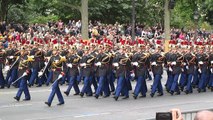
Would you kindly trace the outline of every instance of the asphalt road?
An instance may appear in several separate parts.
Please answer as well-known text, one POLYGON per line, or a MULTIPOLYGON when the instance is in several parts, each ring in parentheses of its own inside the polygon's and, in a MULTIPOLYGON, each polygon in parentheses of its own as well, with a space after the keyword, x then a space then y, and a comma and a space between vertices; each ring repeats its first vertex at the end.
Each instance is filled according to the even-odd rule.
MULTIPOLYGON (((112 95, 108 98, 102 98, 96 99, 93 97, 86 97, 82 98, 79 96, 73 96, 73 90, 68 98, 64 94, 65 104, 61 106, 57 106, 58 101, 56 95, 51 107, 46 106, 44 103, 47 99, 50 93, 50 87, 46 87, 36 88, 37 87, 30 88, 30 91, 32 99, 31 101, 24 101, 16 102, 13 98, 18 90, 14 88, 6 89, 0 89, 0 120, 144 120, 148 118, 154 118, 156 112, 164 111, 168 111, 172 108, 179 108, 183 111, 197 110, 204 109, 209 109, 213 108, 213 96, 212 92, 208 91, 204 93, 198 93, 195 90, 193 94, 186 95, 182 92, 181 95, 176 95, 172 96, 166 93, 165 95, 160 97, 156 96, 153 98, 149 97, 150 89, 146 98, 139 98, 136 100, 133 99, 132 94, 130 94, 130 98, 126 100, 122 100, 120 97, 118 101, 114 100, 112 95)), ((62 93, 68 87, 64 85, 65 86, 60 86, 62 93)), ((153 81, 149 81, 147 83, 149 87, 153 81)), ((136 82, 132 82, 133 88, 134 88, 136 82)), ((24 97, 24 94, 21 96, 24 97)), ((82 85, 79 86, 82 87, 82 85)), ((132 91, 129 92, 132 93, 132 91)))

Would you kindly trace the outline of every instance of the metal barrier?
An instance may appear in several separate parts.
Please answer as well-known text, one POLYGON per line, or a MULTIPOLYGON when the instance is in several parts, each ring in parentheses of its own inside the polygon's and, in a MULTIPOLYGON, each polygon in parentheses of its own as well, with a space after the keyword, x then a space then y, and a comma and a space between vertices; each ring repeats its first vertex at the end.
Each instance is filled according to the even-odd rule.
MULTIPOLYGON (((212 111, 213 111, 213 109, 204 109, 200 110, 196 110, 183 112, 182 113, 183 120, 194 120, 195 116, 197 112, 205 110, 212 111)), ((153 118, 149 119, 151 118, 145 120, 155 120, 155 118, 153 118)))

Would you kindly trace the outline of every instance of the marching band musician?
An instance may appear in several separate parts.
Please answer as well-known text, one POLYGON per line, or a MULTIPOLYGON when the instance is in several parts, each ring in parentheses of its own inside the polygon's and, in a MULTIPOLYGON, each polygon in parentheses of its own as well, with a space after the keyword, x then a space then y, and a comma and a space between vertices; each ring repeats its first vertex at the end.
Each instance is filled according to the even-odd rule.
POLYGON ((193 92, 192 85, 192 81, 194 76, 195 66, 196 57, 193 53, 192 49, 189 45, 187 52, 186 50, 186 54, 184 56, 184 60, 186 64, 186 70, 187 76, 187 80, 186 80, 187 82, 185 90, 185 93, 188 94, 193 92))
POLYGON ((96 59, 95 62, 95 66, 99 67, 97 69, 98 83, 98 87, 95 94, 95 98, 98 99, 99 96, 102 92, 103 91, 105 95, 104 97, 106 97, 110 96, 109 84, 107 78, 108 73, 109 75, 109 65, 110 59, 111 57, 109 53, 105 52, 104 51, 106 50, 103 45, 99 45, 98 50, 99 50, 99 54, 98 54, 96 59))
POLYGON ((210 76, 210 81, 209 79, 210 83, 211 90, 213 93, 213 47, 212 45, 209 55, 209 62, 210 76))
POLYGON ((145 51, 145 47, 142 43, 142 45, 139 45, 138 50, 138 52, 134 54, 132 61, 132 65, 136 67, 135 71, 135 75, 137 79, 137 81, 134 92, 134 99, 138 99, 137 98, 140 92, 143 95, 140 97, 146 97, 147 88, 146 81, 146 75, 148 67, 148 65, 147 67, 149 61, 148 60, 149 54, 144 52, 145 51))
POLYGON ((204 54, 204 50, 203 46, 200 46, 199 52, 198 53, 196 57, 197 57, 197 62, 198 70, 200 77, 198 85, 198 92, 202 92, 200 91, 206 92, 206 82, 207 78, 208 66, 208 56, 205 52, 204 54))
POLYGON ((121 45, 121 47, 118 54, 114 57, 113 61, 113 65, 116 69, 117 83, 114 99, 116 100, 114 101, 117 101, 121 93, 125 96, 123 99, 128 99, 129 97, 129 89, 127 84, 128 84, 126 79, 128 79, 128 76, 129 78, 127 71, 130 69, 128 69, 130 65, 131 65, 129 56, 126 54, 126 50, 123 45, 122 47, 121 45))
POLYGON ((92 96, 93 93, 92 92, 91 86, 92 82, 91 83, 92 79, 92 75, 90 74, 93 74, 93 61, 96 59, 95 56, 89 53, 89 46, 85 46, 84 49, 84 53, 81 60, 80 61, 80 66, 82 71, 82 75, 84 83, 84 85, 82 89, 81 88, 80 96, 83 97, 86 92, 87 96, 92 96))
POLYGON ((75 95, 79 95, 80 91, 78 86, 77 77, 79 74, 78 65, 81 58, 77 53, 77 51, 75 50, 77 50, 76 46, 71 46, 68 57, 67 63, 67 67, 69 67, 69 84, 67 90, 63 93, 67 95, 65 96, 68 96, 72 87, 74 88, 75 92, 74 96, 75 95))
POLYGON ((155 53, 150 56, 151 68, 152 71, 154 76, 154 79, 151 92, 150 96, 153 97, 156 91, 158 90, 159 95, 157 96, 162 96, 163 94, 163 89, 161 81, 163 72, 163 68, 162 63, 163 65, 165 56, 163 55, 162 55, 161 51, 161 47, 159 46, 157 46, 155 53))
MULTIPOLYGON (((7 62, 8 68, 6 68, 7 73, 6 80, 8 89, 9 88, 10 88, 11 83, 18 78, 18 64, 19 66, 18 59, 17 59, 20 55, 20 51, 18 49, 11 47, 11 49, 8 49, 7 52, 7 62)), ((16 85, 15 83, 15 87, 18 87, 19 83, 18 85, 18 81, 16 85)))
POLYGON ((50 61, 47 65, 47 67, 51 67, 51 68, 53 72, 53 79, 55 80, 53 84, 52 85, 52 90, 49 97, 47 102, 44 103, 50 107, 52 103, 53 99, 55 95, 56 94, 58 98, 59 102, 57 105, 62 105, 64 104, 64 100, 59 87, 59 82, 62 78, 64 75, 65 69, 64 69, 66 65, 66 63, 64 66, 63 62, 66 62, 66 58, 61 56, 58 50, 56 49, 54 49, 52 55, 51 59, 50 57, 50 61))
POLYGON ((20 76, 17 80, 12 83, 13 85, 16 81, 17 83, 20 79, 20 83, 18 91, 15 97, 13 98, 18 101, 19 101, 21 97, 22 92, 24 92, 25 96, 25 99, 22 100, 27 101, 31 99, 31 98, 28 87, 27 82, 28 79, 29 81, 30 73, 30 69, 29 64, 30 66, 29 62, 32 62, 33 59, 29 57, 28 58, 28 53, 27 51, 23 49, 22 51, 21 49, 21 54, 19 60, 18 58, 19 62, 18 61, 19 65, 18 68, 19 72, 19 76, 20 76))
POLYGON ((176 46, 176 50, 174 50, 174 52, 171 56, 172 61, 171 62, 171 72, 173 80, 171 81, 173 81, 170 89, 170 94, 173 95, 174 93, 175 91, 177 95, 179 95, 180 93, 180 91, 178 86, 178 82, 181 71, 182 73, 181 66, 181 61, 183 58, 183 56, 179 53, 177 52, 178 46, 176 46))
POLYGON ((3 89, 4 88, 6 83, 5 82, 5 81, 2 70, 4 66, 6 59, 6 53, 4 49, 3 50, 3 46, 4 45, 0 44, 0 89, 3 89))

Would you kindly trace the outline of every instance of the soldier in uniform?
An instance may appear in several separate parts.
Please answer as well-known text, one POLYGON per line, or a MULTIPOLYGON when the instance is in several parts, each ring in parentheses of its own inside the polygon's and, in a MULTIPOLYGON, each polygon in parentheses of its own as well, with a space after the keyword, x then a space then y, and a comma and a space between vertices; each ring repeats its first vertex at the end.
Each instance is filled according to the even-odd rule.
POLYGON ((75 92, 74 96, 75 95, 79 95, 80 91, 78 86, 77 77, 79 75, 78 66, 79 62, 81 58, 77 53, 76 49, 78 49, 74 46, 73 45, 70 49, 69 55, 68 56, 67 65, 69 68, 69 84, 67 90, 63 93, 66 94, 68 96, 72 87, 74 88, 75 92))
POLYGON ((146 97, 147 87, 146 82, 145 78, 146 80, 146 72, 149 70, 147 70, 149 66, 147 66, 149 61, 148 60, 149 54, 144 52, 145 50, 145 46, 143 45, 139 45, 138 52, 134 54, 132 61, 132 65, 136 67, 135 70, 137 81, 134 92, 134 99, 138 99, 137 98, 140 92, 142 95, 142 97, 146 97))
POLYGON ((5 81, 2 70, 3 69, 6 58, 6 53, 3 48, 2 44, 0 42, 0 89, 3 89, 5 85, 5 81))
POLYGON ((121 46, 121 47, 118 54, 117 54, 113 60, 113 66, 116 67, 117 84, 115 94, 114 99, 117 101, 121 93, 126 97, 122 98, 125 99, 129 98, 129 89, 127 84, 127 80, 125 80, 129 78, 127 77, 129 77, 127 71, 130 69, 128 69, 130 64, 131 64, 129 56, 128 56, 124 47, 125 46, 121 46))
MULTIPOLYGON (((19 68, 18 66, 20 79, 17 80, 20 80, 20 86, 16 95, 14 98, 15 100, 19 101, 22 93, 24 92, 25 96, 25 99, 22 100, 27 101, 31 99, 31 98, 28 87, 27 82, 27 81, 29 78, 30 73, 29 62, 33 61, 32 60, 31 58, 27 57, 28 53, 27 51, 23 50, 21 52, 21 56, 18 58, 19 62, 18 61, 19 65, 19 68)), ((16 82, 15 80, 14 82, 16 82)))
POLYGON ((186 67, 187 78, 187 82, 185 90, 185 93, 188 94, 193 92, 192 85, 192 81, 194 76, 195 64, 196 57, 190 49, 192 48, 190 46, 188 50, 187 50, 185 55, 184 56, 184 61, 186 64, 185 68, 186 67))
POLYGON ((84 77, 84 85, 82 89, 81 88, 80 96, 83 97, 85 93, 89 96, 92 96, 93 92, 92 94, 91 83, 92 78, 91 74, 93 74, 93 69, 92 71, 93 67, 92 68, 93 63, 92 62, 96 59, 93 55, 89 53, 89 46, 85 46, 84 51, 84 53, 81 60, 80 61, 80 66, 82 70, 82 77, 84 77))
MULTIPOLYGON (((7 64, 9 68, 7 72, 6 80, 7 82, 7 87, 10 88, 11 83, 18 78, 18 64, 19 66, 18 59, 17 59, 20 55, 20 51, 18 49, 12 48, 13 49, 9 49, 7 52, 7 62, 8 60, 7 64)), ((15 86, 16 87, 18 87, 19 83, 18 81, 15 86)))
POLYGON ((163 68, 162 63, 163 65, 165 57, 166 56, 162 55, 160 46, 157 46, 157 48, 155 52, 155 53, 150 56, 151 68, 152 71, 154 76, 154 79, 151 92, 150 96, 153 97, 156 91, 158 90, 159 95, 157 96, 162 96, 163 94, 163 89, 161 81, 163 72, 163 68))
POLYGON ((96 59, 95 62, 95 66, 99 67, 97 69, 98 83, 98 87, 95 94, 95 98, 98 99, 99 96, 102 92, 103 91, 105 95, 104 97, 108 97, 110 95, 109 84, 107 78, 108 73, 109 75, 108 71, 109 72, 108 68, 109 70, 110 54, 106 52, 103 52, 107 49, 103 49, 105 48, 101 45, 99 45, 99 54, 98 54, 96 59))
POLYGON ((213 93, 213 45, 212 45, 209 55, 209 62, 210 76, 210 84, 211 90, 213 93))
POLYGON ((179 77, 182 71, 181 70, 181 61, 183 58, 183 56, 175 50, 171 57, 172 58, 171 65, 171 70, 173 81, 171 86, 170 93, 172 95, 173 95, 175 91, 178 96, 180 93, 179 86, 178 88, 178 83, 179 77))
POLYGON ((52 90, 49 97, 47 102, 44 103, 50 107, 53 99, 55 95, 56 94, 58 98, 59 102, 57 105, 62 105, 64 104, 64 100, 59 87, 59 82, 62 78, 64 75, 64 65, 61 63, 66 62, 66 58, 61 56, 59 52, 60 51, 55 51, 58 49, 55 49, 52 54, 54 55, 50 58, 50 63, 49 61, 48 66, 50 66, 53 72, 53 79, 55 80, 53 84, 52 85, 52 90))
POLYGON ((198 73, 199 71, 200 77, 198 87, 198 92, 202 92, 200 91, 206 92, 206 82, 207 78, 208 66, 208 56, 205 52, 204 54, 204 50, 203 47, 200 47, 199 52, 197 55, 198 69, 198 73))

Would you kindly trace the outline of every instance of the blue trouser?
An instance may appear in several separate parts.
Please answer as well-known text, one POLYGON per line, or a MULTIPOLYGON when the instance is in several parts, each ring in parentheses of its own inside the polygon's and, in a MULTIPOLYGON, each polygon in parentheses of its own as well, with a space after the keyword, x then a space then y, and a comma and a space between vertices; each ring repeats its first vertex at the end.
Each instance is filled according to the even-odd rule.
POLYGON ((199 81, 199 74, 197 68, 194 72, 194 76, 192 84, 194 85, 198 85, 199 81))
POLYGON ((145 96, 147 91, 146 88, 145 77, 143 76, 139 76, 137 80, 136 87, 135 85, 134 95, 137 96, 138 96, 140 92, 141 92, 143 96, 145 96))
POLYGON ((33 68, 31 76, 29 82, 30 85, 34 85, 35 78, 36 80, 38 77, 38 69, 33 68))
POLYGON ((192 84, 193 74, 188 74, 187 82, 186 91, 192 92, 193 88, 192 90, 192 84))
POLYGON ((44 82, 46 78, 45 76, 45 72, 43 76, 42 74, 42 76, 38 78, 38 85, 42 85, 44 82))
POLYGON ((67 71, 65 75, 66 76, 63 76, 61 81, 60 84, 65 84, 65 81, 69 82, 70 78, 69 80, 70 75, 69 77, 69 72, 67 71))
POLYGON ((105 76, 100 76, 98 81, 99 83, 98 82, 98 87, 96 91, 96 95, 100 95, 101 91, 102 93, 102 90, 107 97, 110 93, 109 86, 109 84, 105 76))
POLYGON ((90 81, 91 77, 87 76, 85 77, 84 78, 84 83, 83 87, 81 91, 81 93, 85 93, 92 94, 91 84, 90 81))
POLYGON ((107 80, 110 86, 112 92, 113 90, 114 92, 115 88, 114 84, 115 78, 113 71, 111 71, 107 76, 107 80))
POLYGON ((97 78, 93 75, 95 75, 95 72, 92 76, 91 74, 89 81, 90 79, 90 84, 93 85, 95 91, 96 91, 98 87, 96 79, 97 78))
POLYGON ((154 77, 153 85, 152 88, 151 93, 154 94, 156 94, 154 93, 158 90, 160 94, 161 92, 163 95, 163 88, 161 82, 161 78, 163 77, 159 74, 155 74, 154 77))
POLYGON ((59 84, 59 80, 57 80, 57 82, 56 80, 52 86, 52 90, 48 99, 48 103, 51 104, 55 95, 56 94, 58 98, 59 102, 60 103, 64 103, 64 100, 62 95, 58 84, 59 84))
POLYGON ((52 81, 53 77, 53 71, 51 70, 49 70, 47 79, 46 84, 46 85, 50 85, 48 84, 52 81))
POLYGON ((167 73, 168 79, 167 77, 166 88, 168 91, 172 88, 171 87, 173 82, 173 78, 172 73, 168 71, 167 73))
POLYGON ((115 93, 115 96, 118 97, 120 96, 121 92, 126 96, 130 96, 129 95, 127 84, 124 76, 119 76, 118 78, 118 82, 115 93))
POLYGON ((187 74, 185 73, 181 73, 181 75, 179 83, 180 87, 184 87, 186 84, 187 78, 187 74))
POLYGON ((178 85, 178 81, 180 74, 174 74, 173 77, 173 82, 171 88, 171 90, 169 91, 176 92, 180 92, 179 89, 178 85))
POLYGON ((31 97, 28 89, 27 82, 27 77, 23 77, 20 82, 20 86, 16 95, 16 97, 20 98, 22 93, 23 91, 25 95, 25 99, 30 99, 31 97))
POLYGON ((147 76, 149 80, 152 80, 152 78, 150 74, 148 68, 146 72, 146 78, 147 76))
POLYGON ((69 79, 70 77, 69 81, 69 85, 66 91, 66 92, 70 93, 71 88, 73 87, 75 91, 75 93, 80 93, 79 86, 78 88, 77 76, 76 75, 74 76, 70 76, 69 79))
POLYGON ((77 77, 77 82, 80 83, 82 78, 82 72, 80 71, 78 76, 77 77))
POLYGON ((4 87, 5 86, 5 82, 4 77, 2 72, 2 68, 0 68, 0 87, 4 87))
MULTIPOLYGON (((9 71, 8 71, 6 79, 7 82, 8 80, 8 83, 6 84, 11 85, 11 83, 15 81, 18 77, 18 69, 14 68, 12 69, 9 71)), ((18 81, 17 83, 19 83, 18 81)))
POLYGON ((210 74, 211 87, 213 87, 213 73, 210 74))
POLYGON ((206 81, 206 73, 201 73, 201 77, 199 81, 198 88, 200 89, 204 89, 205 91, 206 83, 205 85, 206 81))

